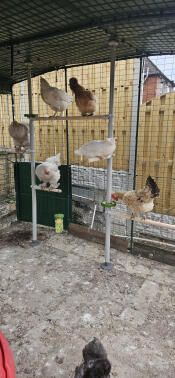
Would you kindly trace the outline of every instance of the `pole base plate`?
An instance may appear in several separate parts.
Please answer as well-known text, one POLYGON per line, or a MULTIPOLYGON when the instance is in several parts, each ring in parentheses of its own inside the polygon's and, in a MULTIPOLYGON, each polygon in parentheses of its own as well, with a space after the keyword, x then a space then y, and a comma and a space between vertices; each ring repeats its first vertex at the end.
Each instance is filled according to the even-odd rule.
POLYGON ((29 244, 30 246, 34 247, 40 244, 40 241, 36 240, 32 240, 29 244))
POLYGON ((113 264, 109 263, 105 263, 107 262, 101 264, 101 268, 105 270, 112 270, 113 268, 113 264))

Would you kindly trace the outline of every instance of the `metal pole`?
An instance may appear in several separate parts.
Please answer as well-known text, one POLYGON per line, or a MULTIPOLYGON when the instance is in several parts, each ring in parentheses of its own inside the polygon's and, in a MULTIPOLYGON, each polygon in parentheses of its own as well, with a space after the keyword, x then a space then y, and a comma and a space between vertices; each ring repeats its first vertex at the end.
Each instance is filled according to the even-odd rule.
MULTIPOLYGON (((69 182, 70 178, 69 171, 69 130, 68 126, 69 126, 68 120, 66 120, 66 135, 67 155, 67 191, 68 195, 67 202, 67 215, 68 225, 70 221, 70 214, 69 210, 70 202, 70 187, 69 182)), ((67 93, 67 87, 68 89, 67 82, 67 68, 65 68, 65 89, 67 93)), ((66 118, 68 115, 68 109, 66 109, 66 118)))
MULTIPOLYGON (((111 47, 111 55, 110 76, 110 90, 109 111, 109 116, 108 133, 108 137, 111 138, 113 137, 114 115, 114 87, 115 71, 115 67, 116 49, 118 42, 114 40, 110 40, 109 44, 111 47)), ((111 219, 111 208, 106 206, 105 211, 106 228, 105 237, 105 263, 101 264, 102 269, 111 270, 113 266, 110 262, 110 241, 111 219)), ((106 199, 107 203, 111 203, 112 181, 112 156, 111 158, 107 160, 107 194, 106 199)))
MULTIPOLYGON (((133 184, 133 190, 135 190, 136 184, 136 178, 137 160, 137 156, 138 138, 139 123, 140 107, 141 93, 142 77, 142 56, 140 59, 139 75, 138 92, 137 112, 136 126, 135 143, 135 154, 134 165, 133 184)), ((131 254, 133 251, 133 240, 134 226, 134 222, 132 219, 131 224, 131 230, 130 243, 130 247, 129 247, 131 254)))
POLYGON ((29 244, 32 246, 38 245, 39 243, 37 240, 37 208, 36 199, 35 178, 35 134, 33 122, 32 113, 32 99, 31 78, 31 68, 32 64, 31 63, 27 63, 28 71, 28 94, 29 112, 30 118, 29 122, 30 132, 30 139, 31 159, 31 174, 32 194, 32 242, 29 244))
POLYGON ((13 122, 15 119, 15 112, 14 103, 13 88, 13 83, 12 85, 13 79, 14 63, 14 49, 12 44, 11 49, 11 94, 12 108, 12 112, 13 122))

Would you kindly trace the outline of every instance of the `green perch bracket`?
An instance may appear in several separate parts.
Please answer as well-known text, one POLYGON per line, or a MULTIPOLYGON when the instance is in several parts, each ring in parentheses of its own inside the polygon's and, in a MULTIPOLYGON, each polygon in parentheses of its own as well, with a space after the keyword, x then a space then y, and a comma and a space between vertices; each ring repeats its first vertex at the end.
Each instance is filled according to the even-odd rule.
POLYGON ((115 207, 116 205, 116 201, 109 202, 109 203, 105 200, 104 199, 101 203, 102 206, 105 207, 109 207, 107 208, 111 207, 115 207))
POLYGON ((36 114, 24 114, 25 117, 31 119, 29 118, 33 118, 33 119, 38 117, 38 115, 36 114))

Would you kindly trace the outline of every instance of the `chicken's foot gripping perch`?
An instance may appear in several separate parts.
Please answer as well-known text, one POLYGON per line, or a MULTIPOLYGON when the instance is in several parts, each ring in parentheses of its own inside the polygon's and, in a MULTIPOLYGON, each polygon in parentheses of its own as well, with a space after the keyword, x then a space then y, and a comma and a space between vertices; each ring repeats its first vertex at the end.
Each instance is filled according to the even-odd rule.
POLYGON ((118 201, 118 199, 122 200, 123 203, 129 207, 132 213, 131 217, 132 217, 133 220, 137 213, 138 214, 143 214, 143 218, 146 219, 146 215, 145 214, 152 211, 154 206, 154 198, 158 197, 159 195, 160 190, 158 186, 151 176, 148 176, 146 182, 145 186, 143 189, 127 191, 125 192, 117 192, 113 193, 111 197, 115 200, 118 201))

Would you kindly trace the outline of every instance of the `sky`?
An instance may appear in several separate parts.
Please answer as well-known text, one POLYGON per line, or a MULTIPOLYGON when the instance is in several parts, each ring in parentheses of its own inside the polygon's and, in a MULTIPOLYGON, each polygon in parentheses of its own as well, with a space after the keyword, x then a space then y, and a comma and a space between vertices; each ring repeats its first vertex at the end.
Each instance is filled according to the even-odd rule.
POLYGON ((175 81, 175 55, 165 55, 163 56, 159 56, 149 57, 150 61, 151 59, 152 61, 169 79, 175 81))

